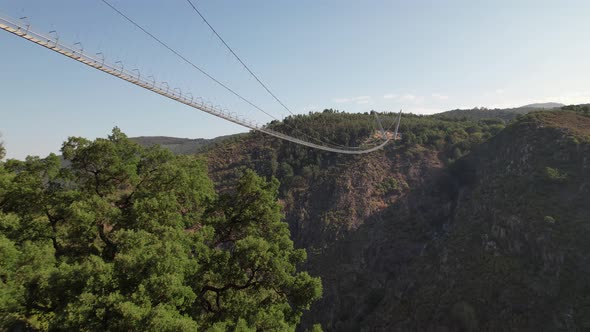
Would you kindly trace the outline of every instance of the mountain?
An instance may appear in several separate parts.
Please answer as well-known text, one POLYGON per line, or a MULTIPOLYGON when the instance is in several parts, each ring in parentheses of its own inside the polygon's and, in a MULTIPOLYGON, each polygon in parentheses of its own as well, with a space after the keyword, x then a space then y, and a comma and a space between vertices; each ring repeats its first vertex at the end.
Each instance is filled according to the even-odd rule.
POLYGON ((559 108, 565 106, 564 104, 552 102, 547 102, 549 103, 536 103, 525 105, 518 108, 523 108, 542 109, 552 109, 559 108))
POLYGON ((130 138, 133 141, 145 147, 153 145, 159 145, 168 149, 177 154, 194 154, 203 152, 215 145, 229 139, 237 139, 241 134, 222 136, 211 139, 196 138, 198 139, 179 138, 162 136, 145 136, 130 138))
POLYGON ((529 113, 535 111, 551 110, 563 107, 565 105, 558 103, 536 103, 515 108, 497 109, 499 108, 491 109, 485 108, 463 109, 458 109, 436 114, 435 116, 447 118, 466 119, 475 120, 490 119, 494 118, 501 119, 506 122, 513 120, 520 115, 529 113))
MULTIPOLYGON (((492 331, 503 330, 564 331, 589 329, 590 325, 590 282, 587 277, 590 270, 590 247, 587 240, 590 235, 588 196, 590 192, 590 118, 582 112, 564 111, 530 112, 504 127, 501 121, 474 121, 407 115, 402 120, 403 139, 377 152, 360 156, 345 156, 313 150, 254 133, 221 144, 207 152, 210 174, 220 190, 230 190, 243 169, 251 168, 261 175, 278 177, 281 182, 280 196, 295 245, 307 249, 309 261, 305 268, 323 280, 324 296, 303 318, 302 331, 318 321, 326 331, 492 331)), ((339 144, 362 143, 362 135, 353 135, 370 129, 370 116, 326 112, 287 119, 278 129, 294 134, 327 137, 339 144)))
MULTIPOLYGON (((404 115, 400 128, 402 139, 374 153, 358 156, 340 155, 311 149, 255 133, 250 133, 216 144, 201 154, 207 158, 210 175, 221 192, 232 191, 238 177, 247 169, 253 169, 260 175, 280 179, 279 198, 296 247, 307 249, 308 261, 304 268, 323 280, 324 297, 303 316, 301 332, 319 322, 325 331, 574 331, 590 329, 590 282, 587 277, 590 272, 590 232, 588 196, 590 189, 590 106, 575 105, 556 110, 526 112, 526 107, 505 111, 515 114, 507 125, 502 113, 487 113, 486 121, 478 118, 404 115)), ((371 115, 327 111, 292 117, 270 124, 273 128, 296 136, 314 140, 327 139, 339 145, 363 145, 374 130, 371 115)), ((386 123, 395 117, 390 114, 382 117, 386 123)))

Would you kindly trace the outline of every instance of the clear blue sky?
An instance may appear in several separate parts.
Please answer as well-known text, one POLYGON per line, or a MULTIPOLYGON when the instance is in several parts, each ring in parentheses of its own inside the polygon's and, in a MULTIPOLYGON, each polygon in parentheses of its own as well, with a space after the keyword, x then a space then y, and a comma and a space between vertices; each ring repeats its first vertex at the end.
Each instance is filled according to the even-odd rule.
MULTIPOLYGON (((432 113, 455 108, 517 106, 528 103, 552 101, 566 103, 590 102, 590 19, 590 1, 515 0, 507 1, 386 1, 316 0, 278 1, 195 0, 197 5, 226 40, 293 111, 300 113, 332 107, 350 112, 405 110, 420 113, 432 113)), ((113 126, 120 126, 129 136, 150 135, 208 138, 245 130, 239 127, 181 105, 90 68, 4 32, 0 32, 0 129, 10 157, 15 158, 57 152, 67 136, 105 137, 113 126)), ((41 31, 58 30, 63 41, 81 41, 88 53, 103 52, 111 62, 123 60, 126 68, 139 68, 143 76, 152 75, 196 96, 202 96, 246 116, 265 122, 271 120, 225 92, 124 21, 98 0, 0 0, 0 15, 16 18, 28 15, 34 29, 41 31)), ((109 0, 115 5, 212 74, 278 117, 286 113, 258 86, 226 51, 184 0, 109 0)))

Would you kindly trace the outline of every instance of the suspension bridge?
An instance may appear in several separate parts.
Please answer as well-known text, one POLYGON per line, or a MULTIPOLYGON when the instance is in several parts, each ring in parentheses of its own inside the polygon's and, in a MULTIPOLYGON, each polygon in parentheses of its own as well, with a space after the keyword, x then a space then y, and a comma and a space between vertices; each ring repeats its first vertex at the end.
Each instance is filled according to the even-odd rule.
MULTIPOLYGON (((105 56, 101 53, 92 54, 86 54, 81 43, 69 45, 59 40, 59 36, 56 31, 45 33, 34 31, 29 23, 21 19, 16 19, 0 17, 0 29, 67 57, 88 66, 175 101, 195 109, 253 130, 284 140, 312 148, 342 154, 364 154, 373 152, 381 149, 397 137, 402 112, 400 111, 397 117, 393 136, 387 136, 380 125, 384 141, 376 146, 368 147, 333 147, 315 143, 291 136, 271 129, 266 126, 239 116, 235 113, 214 105, 199 97, 195 98, 191 93, 183 93, 178 89, 171 89, 167 82, 157 83, 153 77, 143 77, 138 69, 126 69, 121 61, 111 63, 105 60, 105 56)), ((167 46, 158 40, 162 45, 167 46)))

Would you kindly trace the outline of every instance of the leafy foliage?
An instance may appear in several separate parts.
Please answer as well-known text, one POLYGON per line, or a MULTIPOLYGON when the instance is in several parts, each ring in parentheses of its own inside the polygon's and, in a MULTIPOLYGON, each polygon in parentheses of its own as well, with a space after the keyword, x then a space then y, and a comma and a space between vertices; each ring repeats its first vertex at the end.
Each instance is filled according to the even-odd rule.
POLYGON ((1 160, 5 157, 6 151, 4 146, 1 141, 0 144, 0 160, 1 160))
POLYGON ((572 111, 585 115, 590 116, 590 104, 585 104, 581 105, 570 105, 562 107, 563 110, 572 111))
POLYGON ((108 138, 91 141, 77 137, 68 138, 61 149, 68 167, 62 167, 59 158, 53 154, 44 159, 30 157, 23 161, 10 160, 0 166, 0 287, 0 329, 67 330, 137 330, 192 331, 199 329, 215 331, 234 330, 294 330, 303 310, 322 295, 320 280, 297 270, 297 265, 305 261, 306 251, 294 249, 286 222, 282 222, 282 213, 277 201, 278 180, 266 181, 251 172, 245 172, 234 192, 216 195, 202 160, 186 156, 173 156, 169 151, 156 147, 144 149, 131 141, 116 127, 108 138))
POLYGON ((555 182, 559 183, 564 182, 567 180, 567 174, 563 173, 559 169, 550 167, 547 167, 543 170, 545 171, 545 175, 548 181, 555 182))
MULTIPOLYGON (((273 139, 259 133, 252 133, 253 137, 247 141, 254 142, 253 151, 243 165, 254 170, 259 174, 269 177, 278 177, 281 182, 281 198, 289 197, 289 192, 298 191, 313 183, 324 183, 342 171, 342 166, 347 164, 352 159, 371 158, 367 155, 359 156, 349 156, 320 151, 284 141, 273 139)), ((395 149, 402 151, 409 157, 420 154, 425 149, 439 151, 443 160, 450 164, 467 154, 476 146, 499 133, 505 126, 505 122, 500 119, 486 119, 475 121, 463 119, 409 114, 403 114, 399 130, 402 138, 384 148, 389 155, 395 149)), ((281 122, 273 122, 268 126, 278 131, 316 143, 361 147, 381 142, 376 136, 378 130, 374 116, 368 113, 354 114, 328 109, 321 112, 313 112, 305 115, 290 116, 281 122)), ((387 113, 380 116, 385 128, 393 128, 398 113, 387 113)), ((251 144, 242 142, 225 142, 227 149, 231 151, 230 146, 238 144, 251 144)), ((241 174, 241 170, 235 167, 236 175, 241 174)), ((387 192, 389 188, 381 188, 387 192)))
POLYGON ((221 136, 211 139, 205 139, 201 138, 195 139, 181 138, 157 136, 147 137, 145 136, 130 138, 131 141, 135 142, 144 147, 149 147, 154 145, 158 145, 169 150, 175 154, 190 155, 201 153, 216 147, 221 143, 227 140, 236 140, 245 134, 235 134, 233 135, 221 136))

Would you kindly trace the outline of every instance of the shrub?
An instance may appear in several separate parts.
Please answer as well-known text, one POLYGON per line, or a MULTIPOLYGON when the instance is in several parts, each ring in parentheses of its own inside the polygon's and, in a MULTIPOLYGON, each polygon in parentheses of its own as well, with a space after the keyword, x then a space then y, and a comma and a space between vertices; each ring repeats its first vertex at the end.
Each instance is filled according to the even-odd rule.
POLYGON ((545 178, 551 182, 564 183, 567 179, 567 175, 565 172, 561 172, 559 169, 550 167, 546 167, 545 170, 545 178))

